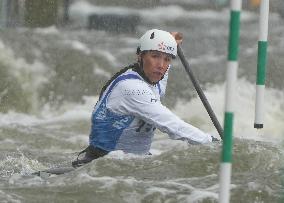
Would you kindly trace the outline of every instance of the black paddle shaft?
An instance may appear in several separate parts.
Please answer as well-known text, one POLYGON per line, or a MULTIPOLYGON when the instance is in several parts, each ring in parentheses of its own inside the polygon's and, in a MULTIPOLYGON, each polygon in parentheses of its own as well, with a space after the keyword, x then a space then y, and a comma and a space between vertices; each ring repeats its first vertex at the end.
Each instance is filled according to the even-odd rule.
POLYGON ((191 69, 189 64, 185 58, 185 57, 181 48, 180 45, 178 45, 177 50, 178 55, 183 65, 191 80, 201 100, 209 115, 222 140, 223 140, 223 130, 218 120, 209 103, 197 80, 194 75, 191 69))

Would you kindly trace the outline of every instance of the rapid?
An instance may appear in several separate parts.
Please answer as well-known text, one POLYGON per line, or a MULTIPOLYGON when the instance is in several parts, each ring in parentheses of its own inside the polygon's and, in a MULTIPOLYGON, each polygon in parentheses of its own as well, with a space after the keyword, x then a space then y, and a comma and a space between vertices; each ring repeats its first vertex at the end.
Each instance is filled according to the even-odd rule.
MULTIPOLYGON (((0 29, 0 194, 0 202, 194 202, 218 202, 220 160, 222 147, 221 143, 202 145, 189 145, 185 142, 170 140, 166 134, 157 131, 152 144, 151 156, 138 156, 117 151, 69 173, 57 176, 44 177, 32 176, 33 172, 53 167, 69 166, 80 150, 87 146, 91 114, 103 84, 118 70, 136 61, 135 52, 139 37, 147 30, 153 28, 182 32, 184 36, 182 47, 187 58, 221 124, 223 123, 229 13, 228 7, 214 8, 192 8, 183 1, 174 4, 166 3, 153 7, 109 7, 101 5, 91 5, 84 1, 76 1, 70 9, 74 22, 74 26, 66 27, 29 28, 25 27, 0 29), (91 9, 97 11, 137 13, 142 19, 135 32, 125 33, 114 33, 101 30, 90 30, 83 28, 85 21, 84 16, 91 9)), ((233 157, 231 189, 231 202, 281 202, 283 194, 284 169, 283 162, 284 112, 284 70, 284 21, 277 12, 271 12, 269 17, 268 58, 265 97, 265 117, 264 128, 259 130, 254 129, 255 82, 256 78, 258 27, 258 10, 246 9, 241 13, 241 23, 238 79, 236 91, 233 157)), ((163 103, 184 120, 217 137, 218 135, 191 82, 177 57, 170 72, 166 96, 163 103)))

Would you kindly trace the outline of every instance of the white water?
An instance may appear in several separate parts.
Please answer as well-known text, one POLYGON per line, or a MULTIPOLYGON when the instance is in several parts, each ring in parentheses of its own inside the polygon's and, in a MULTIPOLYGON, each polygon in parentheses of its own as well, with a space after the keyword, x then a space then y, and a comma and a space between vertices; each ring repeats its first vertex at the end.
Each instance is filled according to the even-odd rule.
MULTIPOLYGON (((228 21, 224 16, 229 16, 229 9, 224 9, 221 11, 204 10, 200 11, 190 11, 186 10, 180 6, 176 5, 160 6, 154 8, 148 9, 138 9, 123 7, 115 6, 117 7, 108 6, 108 7, 91 4, 86 1, 77 1, 71 5, 70 10, 70 15, 71 19, 78 23, 81 26, 86 27, 88 20, 88 16, 92 14, 110 14, 125 15, 136 14, 142 17, 143 21, 147 22, 149 24, 157 24, 169 21, 174 22, 175 20, 188 19, 198 19, 220 21, 228 21)), ((255 14, 247 11, 242 12, 241 21, 247 21, 252 20, 256 18, 255 14)))
MULTIPOLYGON (((234 121, 234 136, 241 138, 258 140, 272 142, 278 142, 283 140, 284 130, 283 121, 284 123, 284 92, 270 88, 266 88, 265 93, 265 103, 264 107, 265 111, 264 122, 264 128, 258 130, 254 128, 255 100, 255 84, 252 84, 243 78, 242 78, 237 81, 237 86, 234 103, 235 108, 234 113, 235 114, 234 121)), ((179 101, 176 106, 174 111, 182 118, 189 122, 198 122, 201 128, 216 134, 213 124, 212 125, 207 113, 198 97, 188 102, 179 101)), ((225 84, 218 85, 213 85, 206 90, 205 93, 221 125, 223 125, 224 105, 225 84)))
MULTIPOLYGON (((283 140, 284 128, 283 124, 284 118, 284 95, 281 91, 269 88, 266 88, 265 93, 265 110, 264 129, 258 130, 253 128, 254 121, 255 91, 255 85, 242 78, 238 80, 235 98, 235 105, 234 136, 241 138, 259 140, 273 142, 277 142, 283 140)), ((66 103, 55 111, 47 105, 43 107, 41 112, 36 115, 18 113, 10 111, 10 112, 6 114, 0 113, 0 127, 7 127, 15 125, 29 126, 40 125, 80 120, 88 122, 90 119, 92 110, 98 98, 99 97, 84 97, 84 101, 82 104, 70 103, 66 103)), ((173 111, 184 120, 216 136, 218 136, 216 131, 208 115, 199 98, 193 98, 192 100, 186 101, 179 99, 173 111)), ((205 94, 215 113, 221 125, 223 125, 224 103, 224 84, 215 84, 206 89, 205 94)))
MULTIPOLYGON (((6 113, 0 113, 1 176, 0 199, 7 202, 74 202, 93 202, 95 198, 99 202, 177 202, 188 202, 217 201, 218 189, 218 178, 221 144, 190 146, 186 142, 169 140, 167 135, 157 132, 153 142, 151 151, 154 156, 140 157, 116 151, 97 161, 66 175, 44 179, 39 177, 25 177, 35 171, 68 164, 77 157, 75 153, 87 146, 91 114, 98 97, 89 93, 81 102, 66 98, 57 109, 48 101, 34 111, 27 114, 16 112, 11 110, 6 113)), ((198 73, 198 78, 208 82, 205 93, 222 126, 223 125, 224 103, 224 83, 216 78, 225 73, 213 68, 225 66, 226 57, 224 53, 227 36, 228 9, 220 10, 187 11, 181 6, 164 6, 136 9, 121 7, 117 9, 94 5, 87 9, 87 5, 80 11, 81 19, 86 20, 86 13, 101 10, 112 12, 137 13, 144 22, 138 26, 138 33, 115 35, 103 32, 80 30, 63 30, 52 27, 41 29, 18 29, 11 32, 1 32, 0 49, 0 62, 9 68, 9 72, 21 85, 27 91, 31 91, 34 96, 24 95, 34 102, 38 101, 37 92, 40 87, 60 81, 61 77, 51 79, 57 73, 56 64, 68 72, 70 67, 75 63, 73 71, 86 65, 92 69, 86 71, 95 79, 90 83, 100 90, 103 83, 96 82, 97 78, 107 79, 119 68, 134 59, 138 36, 147 29, 155 27, 181 31, 185 33, 185 41, 183 45, 192 65, 198 73), (58 58, 50 52, 60 50, 58 58), (31 60, 22 53, 30 53, 31 60), (28 44, 29 49, 22 49, 28 44), (67 57, 70 51, 72 57, 67 57)), ((253 129, 255 85, 240 77, 236 91, 234 133, 235 145, 232 184, 232 202, 272 202, 271 198, 276 199, 281 186, 279 182, 282 149, 279 145, 284 133, 283 121, 284 105, 283 91, 279 90, 282 83, 275 83, 278 89, 266 88, 265 95, 265 121, 263 130, 253 129)), ((189 81, 178 74, 179 79, 171 90, 178 94, 170 96, 178 101, 171 110, 188 122, 218 137, 218 135, 198 97, 187 101, 182 93, 192 90, 186 89, 189 81), (178 88, 180 83, 184 83, 186 88, 178 88)), ((281 48, 283 44, 281 21, 277 15, 271 14, 273 25, 270 33, 271 39, 280 38, 276 42, 272 40, 269 49, 273 55, 274 64, 278 77, 282 77, 281 48)), ((248 11, 241 13, 245 28, 241 34, 242 39, 257 38, 256 26, 257 14, 248 11)), ((255 61, 256 43, 243 43, 241 48, 250 59, 255 61)), ((239 67, 244 78, 254 70, 254 64, 249 63, 239 67)), ((77 87, 76 83, 67 86, 65 94, 77 87)), ((71 78, 63 78, 67 83, 85 70, 80 73, 74 72, 71 78)), ((267 82, 276 81, 271 76, 267 82)), ((79 0, 74 5, 80 6, 79 0)), ((47 88, 46 92, 55 90, 47 88)), ((57 93, 60 97, 62 92, 57 93)))

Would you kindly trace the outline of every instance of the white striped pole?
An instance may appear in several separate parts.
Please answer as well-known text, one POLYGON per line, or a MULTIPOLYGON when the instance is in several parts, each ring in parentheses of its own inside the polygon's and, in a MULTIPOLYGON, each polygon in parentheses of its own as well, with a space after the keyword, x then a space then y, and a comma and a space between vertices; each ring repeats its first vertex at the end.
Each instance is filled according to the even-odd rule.
POLYGON ((239 34, 240 21, 240 17, 242 2, 241 0, 231 0, 230 25, 229 35, 228 56, 228 65, 226 83, 225 111, 224 120, 224 134, 221 163, 220 170, 220 186, 219 203, 228 203, 230 199, 230 185, 231 179, 232 157, 233 119, 234 119, 233 106, 235 88, 235 84, 237 79, 238 59, 239 34))
POLYGON ((264 101, 265 79, 266 72, 267 56, 267 45, 268 27, 269 5, 269 0, 261 0, 260 8, 259 29, 258 53, 257 64, 257 71, 256 90, 255 111, 255 117, 254 128, 263 128, 264 118, 264 101))

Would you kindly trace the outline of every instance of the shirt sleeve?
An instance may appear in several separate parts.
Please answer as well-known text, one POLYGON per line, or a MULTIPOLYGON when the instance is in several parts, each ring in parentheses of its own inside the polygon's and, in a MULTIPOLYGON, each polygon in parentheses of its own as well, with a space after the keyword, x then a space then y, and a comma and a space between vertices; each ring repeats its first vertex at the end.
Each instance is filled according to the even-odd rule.
POLYGON ((116 113, 136 116, 142 119, 148 123, 153 125, 163 132, 166 133, 173 139, 185 138, 195 142, 201 143, 205 143, 212 142, 212 139, 210 135, 205 133, 197 128, 187 123, 182 120, 168 109, 168 108, 161 104, 160 99, 156 97, 153 92, 146 83, 140 80, 127 80, 119 83, 113 90, 108 99, 107 107, 116 113))

